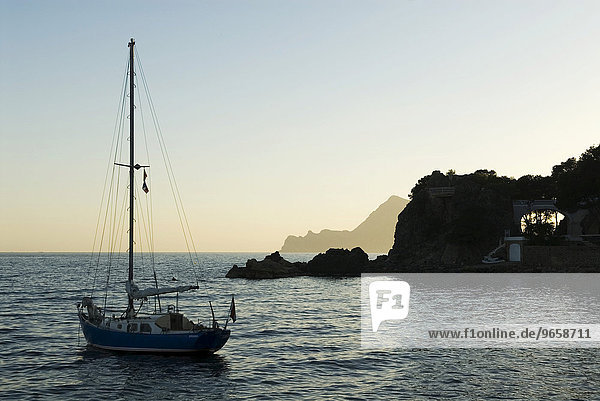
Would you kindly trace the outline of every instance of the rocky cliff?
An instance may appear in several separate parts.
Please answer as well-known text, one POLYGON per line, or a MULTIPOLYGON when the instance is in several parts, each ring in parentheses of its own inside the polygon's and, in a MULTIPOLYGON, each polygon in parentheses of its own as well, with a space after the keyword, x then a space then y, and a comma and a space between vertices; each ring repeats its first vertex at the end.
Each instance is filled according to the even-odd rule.
POLYGON ((351 249, 355 247, 361 247, 365 252, 380 253, 387 253, 393 245, 394 230, 398 215, 407 204, 408 200, 392 195, 387 201, 382 204, 374 211, 361 224, 351 231, 338 231, 325 229, 318 233, 310 231, 304 236, 288 236, 282 247, 281 252, 323 252, 331 248, 344 248, 351 249))
POLYGON ((498 245, 498 241, 504 236, 504 230, 510 227, 512 222, 512 209, 511 192, 508 188, 514 180, 506 177, 497 177, 494 171, 481 170, 466 175, 444 174, 436 170, 430 175, 422 178, 412 190, 411 201, 398 217, 394 238, 394 244, 388 255, 387 264, 395 266, 458 266, 481 263, 482 257, 498 245))

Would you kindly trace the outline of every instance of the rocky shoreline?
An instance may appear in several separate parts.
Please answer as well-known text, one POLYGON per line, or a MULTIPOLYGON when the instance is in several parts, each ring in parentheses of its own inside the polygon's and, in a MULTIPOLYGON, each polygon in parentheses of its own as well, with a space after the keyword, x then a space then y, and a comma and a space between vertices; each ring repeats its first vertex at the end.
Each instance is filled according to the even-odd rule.
POLYGON ((261 262, 250 258, 246 263, 245 267, 233 266, 225 276, 228 278, 263 279, 271 279, 303 276, 324 277, 356 277, 364 273, 596 273, 600 272, 600 266, 581 265, 553 266, 541 265, 535 266, 527 265, 517 262, 507 262, 492 264, 445 265, 441 264, 403 265, 392 264, 386 255, 381 255, 374 260, 369 260, 367 254, 360 248, 353 248, 352 250, 342 249, 330 249, 326 252, 318 254, 308 262, 291 262, 286 260, 277 252, 267 255, 261 262))
POLYGON ((369 265, 368 255, 362 249, 357 247, 351 250, 343 249, 330 249, 324 253, 320 253, 308 262, 290 262, 284 259, 277 251, 267 256, 261 262, 254 259, 249 259, 246 263, 245 267, 233 266, 226 275, 227 278, 266 279, 304 276, 336 277, 351 276, 359 276, 369 265))
POLYGON ((372 261, 361 248, 345 249, 331 249, 317 255, 308 262, 288 262, 277 251, 261 261, 249 259, 244 267, 235 266, 227 273, 227 277, 256 279, 307 276, 348 277, 372 272, 449 273, 477 272, 482 273, 583 273, 600 272, 600 241, 596 237, 600 237, 600 201, 597 174, 600 158, 600 147, 590 147, 577 161, 574 157, 553 168, 552 176, 547 177, 527 175, 517 179, 498 175, 492 170, 478 170, 473 173, 458 175, 451 169, 445 174, 437 170, 419 180, 411 190, 410 201, 398 216, 394 232, 393 245, 387 255, 381 255, 372 261), (514 200, 550 199, 566 211, 584 210, 587 217, 580 222, 575 236, 588 237, 577 241, 570 239, 566 225, 561 223, 554 227, 550 221, 542 221, 531 230, 522 228, 521 215, 514 216, 514 200), (522 262, 506 262, 495 264, 482 264, 485 255, 507 260, 506 250, 498 254, 502 240, 516 235, 527 236, 528 240, 520 249, 518 259, 522 262))

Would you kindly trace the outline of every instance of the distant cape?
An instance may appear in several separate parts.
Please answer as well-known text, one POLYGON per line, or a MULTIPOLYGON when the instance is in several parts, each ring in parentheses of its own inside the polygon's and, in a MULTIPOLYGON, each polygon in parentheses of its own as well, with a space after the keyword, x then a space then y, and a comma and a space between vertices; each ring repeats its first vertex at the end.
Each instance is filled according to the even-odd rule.
POLYGON ((283 245, 280 252, 323 252, 331 248, 342 248, 351 249, 360 246, 365 252, 376 253, 387 253, 392 247, 394 239, 394 232, 399 214, 410 201, 396 196, 392 196, 374 211, 361 224, 351 231, 346 230, 340 231, 324 229, 318 233, 310 231, 304 236, 288 236, 283 245))

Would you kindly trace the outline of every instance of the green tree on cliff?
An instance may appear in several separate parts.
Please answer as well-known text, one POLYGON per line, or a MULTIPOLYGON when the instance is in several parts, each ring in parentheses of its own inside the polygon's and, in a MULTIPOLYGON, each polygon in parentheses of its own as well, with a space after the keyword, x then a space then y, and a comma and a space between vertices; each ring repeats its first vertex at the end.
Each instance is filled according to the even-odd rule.
POLYGON ((566 210, 576 210, 581 202, 593 204, 597 204, 600 196, 600 145, 596 146, 592 146, 583 153, 578 160, 574 158, 570 158, 560 164, 553 167, 552 172, 552 178, 555 180, 557 188, 557 201, 559 207, 566 210))

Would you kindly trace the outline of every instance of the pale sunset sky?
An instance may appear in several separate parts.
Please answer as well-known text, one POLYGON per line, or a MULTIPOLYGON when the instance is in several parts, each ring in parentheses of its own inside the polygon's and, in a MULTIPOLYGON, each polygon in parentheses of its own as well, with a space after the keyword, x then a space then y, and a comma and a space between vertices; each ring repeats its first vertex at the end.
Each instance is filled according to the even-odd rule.
MULTIPOLYGON (((1 0, 0 5, 0 251, 91 251, 130 37, 135 37, 198 251, 273 251, 279 249, 287 235, 303 235, 309 230, 352 229, 391 195, 406 197, 417 179, 436 170, 466 173, 482 168, 493 169, 502 175, 549 174, 552 166, 600 142, 600 1, 460 1, 456 0, 332 1, 37 1, 1 0)), ((151 190, 155 196, 156 250, 185 251, 176 217, 169 211, 170 192, 163 197, 158 177, 151 190)), ((160 168, 161 159, 149 161, 160 168)))

